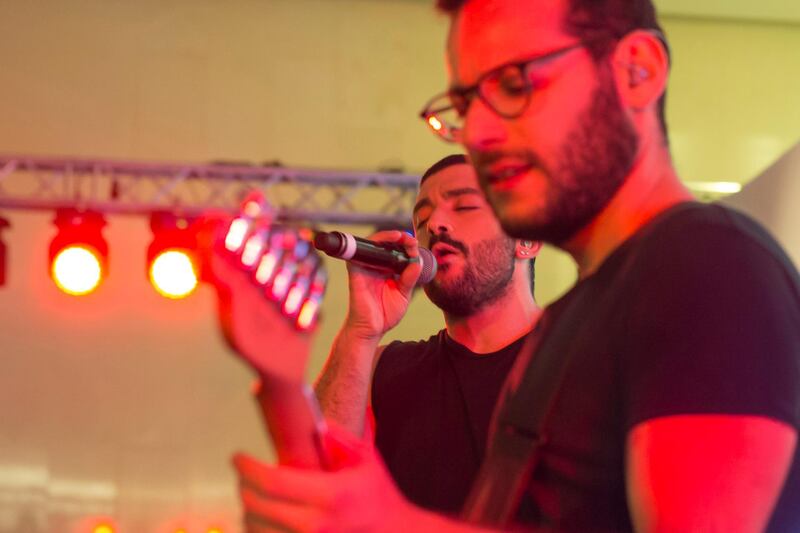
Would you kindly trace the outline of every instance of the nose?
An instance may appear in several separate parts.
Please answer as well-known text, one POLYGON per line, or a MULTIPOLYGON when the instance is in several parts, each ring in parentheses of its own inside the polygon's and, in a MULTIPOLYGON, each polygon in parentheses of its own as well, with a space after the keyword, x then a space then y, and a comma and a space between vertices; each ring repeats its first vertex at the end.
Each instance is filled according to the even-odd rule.
POLYGON ((461 140, 467 150, 471 152, 478 152, 490 150, 499 145, 506 139, 506 120, 498 115, 480 98, 475 98, 467 110, 464 120, 461 140))
POLYGON ((426 224, 427 231, 429 235, 436 235, 444 232, 451 233, 453 232, 452 222, 443 209, 434 209, 429 218, 426 224))

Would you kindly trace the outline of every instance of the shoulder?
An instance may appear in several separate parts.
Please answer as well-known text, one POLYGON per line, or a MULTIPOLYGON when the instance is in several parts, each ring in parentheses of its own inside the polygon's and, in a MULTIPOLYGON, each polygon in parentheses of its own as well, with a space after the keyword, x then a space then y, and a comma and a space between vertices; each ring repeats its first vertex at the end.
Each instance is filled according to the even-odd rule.
POLYGON ((625 336, 620 336, 619 345, 623 354, 631 423, 658 416, 710 412, 767 416, 798 425, 800 421, 800 288, 796 269, 768 233, 744 215, 720 206, 691 205, 670 214, 647 231, 628 265, 627 275, 619 278, 624 289, 618 308, 622 311, 625 336))
POLYGON ((636 269, 648 275, 640 280, 647 285, 656 284, 662 287, 675 283, 687 283, 687 291, 712 288, 738 290, 745 284, 753 290, 778 287, 796 301, 800 301, 800 279, 795 266, 772 236, 754 220, 736 210, 716 204, 691 203, 674 208, 643 231, 634 246, 633 262, 636 269))
POLYGON ((653 222, 652 227, 643 229, 642 246, 663 248, 667 243, 693 252, 701 250, 708 252, 707 246, 734 251, 759 252, 766 253, 766 257, 791 266, 791 262, 775 239, 758 223, 748 216, 734 209, 717 204, 705 204, 693 202, 675 207, 653 222))

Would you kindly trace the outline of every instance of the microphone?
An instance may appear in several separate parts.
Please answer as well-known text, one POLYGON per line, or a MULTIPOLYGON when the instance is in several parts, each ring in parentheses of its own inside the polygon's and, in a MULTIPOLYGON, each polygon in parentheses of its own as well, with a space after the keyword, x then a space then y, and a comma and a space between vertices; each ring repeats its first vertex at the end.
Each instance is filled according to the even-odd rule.
POLYGON ((422 270, 416 285, 422 285, 431 282, 437 273, 437 264, 434 256, 430 250, 423 248, 419 248, 419 257, 413 258, 408 256, 402 246, 386 243, 380 243, 357 237, 347 233, 335 231, 331 232, 316 232, 313 243, 315 248, 332 257, 343 259, 372 269, 395 274, 400 274, 409 263, 421 262, 422 270))

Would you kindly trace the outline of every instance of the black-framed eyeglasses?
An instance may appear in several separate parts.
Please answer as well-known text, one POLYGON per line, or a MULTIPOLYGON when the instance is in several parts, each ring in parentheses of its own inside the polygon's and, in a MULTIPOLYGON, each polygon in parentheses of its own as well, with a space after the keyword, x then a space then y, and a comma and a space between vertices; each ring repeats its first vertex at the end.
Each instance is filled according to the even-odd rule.
POLYGON ((495 68, 482 75, 475 84, 464 88, 455 88, 438 95, 431 99, 420 113, 420 116, 436 134, 446 141, 453 142, 460 142, 464 118, 471 102, 476 95, 488 107, 499 116, 509 119, 517 118, 527 109, 534 88, 530 76, 531 68, 554 59, 568 52, 584 46, 585 42, 579 42, 522 60, 506 63, 495 68))

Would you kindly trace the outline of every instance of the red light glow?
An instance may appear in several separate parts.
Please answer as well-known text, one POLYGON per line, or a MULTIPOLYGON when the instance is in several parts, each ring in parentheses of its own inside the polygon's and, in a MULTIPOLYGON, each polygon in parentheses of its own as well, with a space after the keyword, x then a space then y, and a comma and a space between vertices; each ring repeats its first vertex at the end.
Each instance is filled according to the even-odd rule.
POLYGON ((78 296, 88 294, 94 291, 102 280, 102 269, 100 259, 96 251, 86 246, 68 246, 57 253, 51 265, 51 276, 58 287, 65 293, 78 296))
POLYGON ((198 284, 197 273, 193 262, 187 251, 171 249, 163 252, 156 256, 150 268, 149 275, 153 287, 163 296, 173 299, 184 298, 193 292, 198 284))

